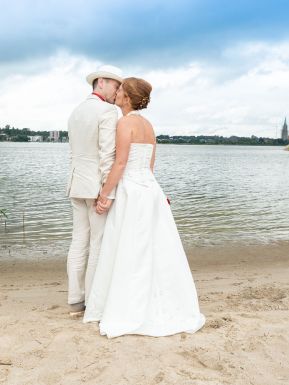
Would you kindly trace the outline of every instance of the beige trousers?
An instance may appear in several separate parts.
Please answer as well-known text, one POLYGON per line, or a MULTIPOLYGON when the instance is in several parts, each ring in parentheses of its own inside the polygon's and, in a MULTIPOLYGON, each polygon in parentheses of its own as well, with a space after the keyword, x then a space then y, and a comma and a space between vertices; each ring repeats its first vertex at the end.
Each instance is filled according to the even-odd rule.
POLYGON ((97 264, 107 215, 106 213, 101 215, 96 214, 93 204, 95 199, 89 199, 71 198, 71 202, 73 209, 73 225, 72 240, 69 251, 67 261, 68 287, 68 304, 73 304, 85 301, 87 303, 97 264))

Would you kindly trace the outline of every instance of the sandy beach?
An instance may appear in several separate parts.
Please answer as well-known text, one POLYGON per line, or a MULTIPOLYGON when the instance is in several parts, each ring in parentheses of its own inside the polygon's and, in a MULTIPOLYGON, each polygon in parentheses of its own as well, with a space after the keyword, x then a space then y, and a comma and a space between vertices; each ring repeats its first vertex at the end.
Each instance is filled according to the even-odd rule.
POLYGON ((193 335, 183 333, 170 337, 157 338, 136 336, 125 336, 110 340, 99 335, 96 324, 85 325, 79 320, 70 320, 66 304, 67 284, 64 254, 61 259, 50 258, 27 261, 15 256, 1 260, 0 329, 0 384, 19 385, 75 385, 79 384, 94 385, 154 385, 158 384, 173 385, 217 385, 221 384, 248 385, 289 385, 289 283, 288 279, 289 257, 289 241, 263 246, 239 246, 192 249, 187 253, 198 291, 201 309, 207 319, 205 328, 193 335))

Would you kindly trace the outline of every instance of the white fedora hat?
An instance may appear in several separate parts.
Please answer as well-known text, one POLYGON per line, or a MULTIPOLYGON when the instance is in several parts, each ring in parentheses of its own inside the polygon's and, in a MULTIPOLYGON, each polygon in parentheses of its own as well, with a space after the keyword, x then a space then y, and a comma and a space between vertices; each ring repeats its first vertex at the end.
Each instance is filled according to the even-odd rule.
POLYGON ((123 82, 122 73, 122 72, 119 68, 112 66, 108 65, 104 65, 100 67, 99 67, 97 71, 89 74, 86 78, 87 82, 91 85, 93 85, 93 81, 96 79, 101 78, 107 78, 116 80, 121 83, 123 82))

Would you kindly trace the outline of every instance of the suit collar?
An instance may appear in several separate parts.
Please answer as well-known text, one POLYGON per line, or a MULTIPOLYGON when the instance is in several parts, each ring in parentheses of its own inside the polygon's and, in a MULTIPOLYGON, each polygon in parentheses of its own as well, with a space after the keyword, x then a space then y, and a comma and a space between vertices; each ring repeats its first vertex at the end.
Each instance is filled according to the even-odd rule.
POLYGON ((99 101, 102 102, 102 101, 98 96, 91 94, 89 94, 87 98, 88 99, 94 99, 99 101))

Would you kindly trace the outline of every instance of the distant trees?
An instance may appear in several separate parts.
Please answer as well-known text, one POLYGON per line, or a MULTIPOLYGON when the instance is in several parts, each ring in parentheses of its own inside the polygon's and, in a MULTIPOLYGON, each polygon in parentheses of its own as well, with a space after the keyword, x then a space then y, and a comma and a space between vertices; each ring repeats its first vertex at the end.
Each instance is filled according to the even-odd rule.
MULTIPOLYGON (((253 135, 250 137, 241 137, 235 136, 225 137, 216 135, 212 136, 201 135, 199 136, 185 136, 179 135, 175 136, 163 135, 157 135, 157 143, 180 144, 196 144, 200 145, 204 144, 217 145, 240 145, 271 146, 284 146, 288 144, 288 139, 286 142, 280 138, 276 139, 270 138, 258 137, 253 135)), ((26 142, 30 141, 30 136, 42 136, 44 142, 47 142, 51 141, 49 131, 33 131, 28 128, 19 129, 6 125, 4 128, 0 128, 0 141, 5 141, 26 142)), ((59 131, 59 142, 68 141, 68 131, 59 131)))
POLYGON ((258 137, 254 136, 248 137, 243 137, 233 136, 229 137, 217 136, 206 136, 202 135, 198 136, 178 136, 160 135, 156 137, 158 143, 185 144, 196 144, 200 145, 204 144, 217 145, 252 145, 263 146, 265 145, 270 146, 274 145, 281 146, 288 144, 288 141, 283 141, 281 138, 277 139, 258 137))

